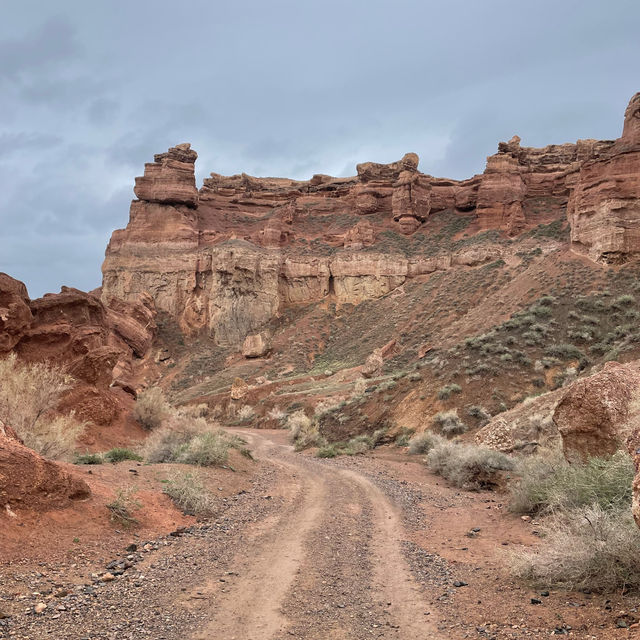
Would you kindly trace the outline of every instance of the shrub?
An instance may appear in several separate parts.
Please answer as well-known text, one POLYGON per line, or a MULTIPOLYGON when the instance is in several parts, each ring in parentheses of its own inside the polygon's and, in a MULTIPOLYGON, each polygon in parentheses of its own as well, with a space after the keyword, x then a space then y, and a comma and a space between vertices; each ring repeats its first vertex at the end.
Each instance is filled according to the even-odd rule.
POLYGON ((147 439, 144 449, 146 459, 151 463, 173 462, 205 466, 220 466, 226 463, 229 449, 234 448, 240 449, 244 441, 227 433, 218 427, 210 425, 203 419, 191 420, 176 416, 168 424, 152 433, 147 439))
POLYGON ((596 504, 556 515, 547 519, 540 527, 544 540, 539 548, 533 551, 522 551, 512 555, 512 570, 517 576, 545 586, 555 584, 573 589, 587 589, 598 592, 611 592, 622 589, 638 591, 640 587, 640 565, 637 560, 640 547, 640 530, 635 523, 628 508, 618 508, 606 510, 596 504))
POLYGON ((434 426, 441 431, 444 435, 449 436, 457 435, 466 432, 468 429, 467 425, 463 423, 459 417, 456 409, 438 413, 434 416, 433 421, 434 426))
POLYGON ((341 401, 330 398, 324 398, 317 403, 314 409, 314 413, 316 416, 320 416, 324 414, 338 409, 341 403, 341 401))
POLYGON ((294 442, 300 433, 302 431, 309 428, 311 424, 311 419, 305 414, 303 410, 297 410, 288 417, 286 426, 291 432, 291 437, 294 442))
POLYGON ((116 463, 125 460, 142 461, 143 457, 129 449, 123 448, 114 448, 104 454, 104 459, 112 463, 116 463))
POLYGON ((178 408, 177 412, 181 415, 187 417, 194 418, 198 418, 205 417, 209 416, 210 410, 209 406, 205 403, 194 405, 184 405, 178 408))
POLYGON ((248 422, 254 417, 255 413, 254 409, 249 405, 244 405, 238 410, 237 417, 240 422, 248 422))
POLYGON ((286 416, 287 415, 283 410, 278 407, 273 407, 267 414, 268 418, 271 419, 279 421, 283 420, 286 416))
POLYGON ((438 399, 443 400, 448 399, 452 393, 460 393, 462 389, 459 384, 453 383, 441 388, 438 392, 438 399))
POLYGON ((548 513, 577 508, 594 504, 603 509, 613 509, 629 505, 631 500, 631 487, 634 475, 634 468, 630 456, 625 452, 619 452, 609 458, 592 457, 585 464, 569 464, 560 451, 546 452, 519 460, 517 469, 520 479, 511 486, 511 510, 521 513, 548 513))
POLYGON ((571 344, 556 344, 546 348, 546 354, 549 356, 558 358, 564 360, 574 359, 582 361, 585 357, 581 350, 571 344))
POLYGON ((426 454, 435 446, 443 442, 442 437, 430 431, 426 431, 412 437, 409 441, 408 454, 415 455, 426 454))
POLYGON ((133 516, 133 512, 139 510, 142 504, 134 498, 138 488, 134 486, 130 486, 126 488, 118 488, 115 499, 110 503, 106 505, 111 513, 111 519, 116 522, 125 527, 129 527, 138 524, 137 519, 133 516))
POLYGON ((467 414, 471 417, 475 418, 483 425, 487 423, 491 419, 491 415, 484 407, 477 405, 472 405, 467 408, 467 414))
POLYGON ((613 302, 612 306, 615 308, 626 307, 635 303, 635 297, 629 294, 625 294, 620 296, 613 302))
POLYGON ((165 398, 163 391, 158 387, 151 387, 139 393, 132 413, 134 418, 146 429, 150 430, 158 428, 170 414, 170 408, 165 398))
POLYGON ((434 472, 444 477, 456 486, 470 490, 474 490, 491 488, 497 485, 499 471, 513 469, 514 465, 513 459, 502 453, 484 447, 444 441, 431 449, 426 458, 427 465, 434 472))
POLYGON ((337 447, 333 444, 329 445, 326 445, 319 448, 316 454, 316 457, 321 458, 332 458, 336 457, 339 453, 337 447))
POLYGON ((94 465, 103 464, 104 460, 102 454, 96 453, 88 453, 84 454, 76 454, 74 461, 75 464, 79 464, 94 465))
POLYGON ((410 439, 414 433, 414 429, 403 426, 399 430, 398 434, 396 435, 395 442, 396 446, 403 447, 409 446, 410 439))
POLYGON ((51 459, 71 459, 76 440, 85 427, 85 423, 77 421, 73 415, 56 416, 54 412, 63 393, 71 387, 73 379, 60 368, 42 363, 29 364, 18 361, 14 353, 0 361, 0 420, 13 427, 26 446, 51 459))
POLYGON ((190 472, 188 473, 177 473, 170 477, 166 483, 163 492, 171 498, 176 505, 187 515, 200 516, 204 517, 213 515, 215 512, 215 504, 211 492, 205 488, 204 484, 199 473, 190 472))

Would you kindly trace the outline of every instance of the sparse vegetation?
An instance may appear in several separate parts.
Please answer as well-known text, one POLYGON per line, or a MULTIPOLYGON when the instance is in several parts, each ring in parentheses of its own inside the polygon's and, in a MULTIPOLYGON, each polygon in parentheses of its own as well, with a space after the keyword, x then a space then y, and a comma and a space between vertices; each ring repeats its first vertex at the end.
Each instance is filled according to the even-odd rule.
POLYGON ((446 436, 451 436, 458 435, 467 431, 468 427, 459 417, 457 409, 454 409, 449 411, 437 413, 433 419, 433 426, 446 436))
POLYGON ((201 475, 196 472, 190 472, 188 473, 177 473, 171 476, 167 481, 163 490, 184 513, 190 515, 205 517, 213 515, 215 511, 215 504, 211 492, 205 487, 201 475))
POLYGON ((104 454, 104 459, 109 462, 114 463, 127 460, 138 461, 142 461, 143 457, 131 450, 126 448, 115 448, 108 451, 104 454))
POLYGON ((102 454, 98 453, 87 453, 85 454, 76 454, 74 460, 74 464, 95 465, 104 464, 104 459, 102 454))
POLYGON ((422 455, 426 454, 434 447, 442 443, 444 438, 430 431, 424 431, 424 432, 417 434, 410 439, 409 444, 408 453, 412 455, 422 455))
POLYGON ((609 458, 591 458, 584 464, 569 464, 559 450, 545 452, 519 460, 516 471, 521 478, 511 486, 511 509, 519 513, 551 513, 595 505, 603 509, 613 509, 628 506, 631 500, 631 487, 634 475, 634 468, 630 456, 625 452, 619 452, 609 458))
POLYGON ((532 551, 522 551, 512 555, 512 569, 517 576, 543 586, 558 585, 573 589, 586 589, 598 592, 611 592, 621 590, 640 591, 640 565, 637 560, 640 547, 640 530, 635 523, 628 508, 603 509, 600 505, 594 504, 565 512, 561 512, 547 519, 540 527, 544 539, 540 547, 532 551))
POLYGON ((244 423, 249 422, 255 416, 255 412, 254 408, 249 405, 244 405, 237 411, 237 417, 239 422, 244 423))
POLYGON ((233 448, 242 449, 243 441, 215 425, 211 425, 202 418, 192 420, 179 416, 174 416, 166 425, 154 431, 147 439, 144 450, 146 460, 153 463, 168 462, 173 462, 205 466, 221 466, 227 463, 229 449, 233 448))
POLYGON ((438 399, 443 400, 447 399, 454 393, 460 393, 462 390, 459 384, 453 383, 445 386, 441 388, 438 392, 438 399))
POLYGON ((60 368, 42 363, 21 363, 14 354, 10 354, 7 358, 0 360, 0 420, 12 427, 27 446, 44 456, 56 460, 70 460, 72 456, 77 438, 85 428, 85 423, 76 420, 74 414, 56 416, 55 411, 63 393, 69 389, 73 383, 73 379, 60 368))
POLYGON ((125 487, 117 490, 115 499, 110 503, 106 505, 111 514, 111 519, 120 525, 127 528, 138 524, 138 520, 134 517, 133 513, 142 507, 141 503, 134 497, 137 492, 137 487, 133 486, 125 487))
POLYGON ((443 441, 432 448, 429 452, 426 459, 428 467, 434 472, 442 476, 457 486, 469 490, 488 489, 492 488, 498 484, 500 472, 514 469, 514 460, 505 454, 484 447, 465 444, 459 444, 449 441, 443 441))
POLYGON ((171 412, 170 407, 166 400, 164 393, 159 387, 151 387, 139 393, 132 413, 134 418, 146 429, 151 430, 160 427, 164 420, 168 418, 171 412))

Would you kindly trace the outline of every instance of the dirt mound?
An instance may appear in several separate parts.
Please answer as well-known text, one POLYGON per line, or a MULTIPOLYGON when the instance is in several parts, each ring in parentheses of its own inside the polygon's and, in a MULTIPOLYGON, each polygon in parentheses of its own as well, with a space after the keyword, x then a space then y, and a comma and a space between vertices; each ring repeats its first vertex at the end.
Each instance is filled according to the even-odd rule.
POLYGON ((59 465, 44 458, 22 444, 15 435, 15 432, 0 422, 0 502, 7 512, 7 517, 11 517, 14 509, 37 509, 42 511, 66 507, 70 501, 88 498, 91 492, 88 485, 82 480, 65 470, 59 465))

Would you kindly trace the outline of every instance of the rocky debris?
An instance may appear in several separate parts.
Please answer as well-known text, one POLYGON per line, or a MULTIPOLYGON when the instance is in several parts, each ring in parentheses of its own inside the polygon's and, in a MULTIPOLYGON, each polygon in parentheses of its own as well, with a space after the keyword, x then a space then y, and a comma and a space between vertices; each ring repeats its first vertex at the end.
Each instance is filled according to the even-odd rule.
POLYGON ((528 454, 533 453, 540 447, 552 446, 560 442, 560 434, 553 420, 553 413, 562 395, 567 390, 559 389, 533 398, 493 417, 490 421, 477 432, 474 439, 477 444, 507 453, 519 452, 528 454))
POLYGON ((90 489, 86 483, 57 464, 44 458, 21 443, 12 429, 0 422, 0 504, 5 505, 13 511, 24 509, 32 509, 45 510, 64 507, 72 500, 85 499, 90 496, 90 489))
POLYGON ((235 378, 230 391, 230 399, 233 401, 237 401, 243 399, 248 393, 250 388, 248 384, 243 380, 240 377, 235 378))
POLYGON ((589 456, 601 456, 610 455, 626 446, 627 440, 639 423, 640 417, 640 370, 637 363, 629 364, 620 364, 616 362, 608 362, 601 371, 591 376, 577 380, 569 386, 554 411, 553 420, 562 438, 564 453, 568 460, 582 460, 589 456))
POLYGON ((593 259, 611 263, 623 262, 640 249, 640 123, 640 92, 631 99, 625 114, 623 133, 621 137, 604 149, 596 147, 591 157, 582 163, 571 185, 571 196, 566 210, 571 227, 571 239, 574 250, 586 253, 593 259))
POLYGON ((167 152, 154 155, 154 163, 147 163, 145 167, 144 176, 136 178, 134 190, 136 196, 141 200, 154 203, 169 204, 180 204, 195 207, 198 202, 198 193, 195 181, 194 165, 197 158, 197 153, 190 149, 190 143, 183 143, 170 148, 167 152))
POLYGON ((369 356, 360 370, 361 375, 365 378, 372 378, 381 374, 384 365, 384 361, 381 349, 375 349, 369 356))
POLYGON ((345 233, 343 241, 343 246, 348 249, 359 250, 367 246, 372 246, 375 242, 375 231, 370 222, 364 220, 359 222, 345 233))
POLYGON ((242 355, 246 358, 258 358, 267 355, 271 349, 271 340, 269 335, 262 331, 261 333, 250 335, 245 338, 242 348, 242 355))

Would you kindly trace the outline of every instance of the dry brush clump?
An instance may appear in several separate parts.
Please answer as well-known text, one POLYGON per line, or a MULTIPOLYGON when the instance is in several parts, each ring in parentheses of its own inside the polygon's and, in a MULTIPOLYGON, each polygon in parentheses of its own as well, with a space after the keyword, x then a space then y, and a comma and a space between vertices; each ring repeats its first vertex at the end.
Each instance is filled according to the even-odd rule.
POLYGON ((187 473, 177 473, 169 477, 166 482, 163 492, 171 498, 178 508, 188 515, 206 517, 214 515, 215 511, 215 502, 211 493, 205 486, 201 475, 196 472, 191 472, 187 473))
POLYGON ((296 450, 299 451, 309 447, 318 446, 323 446, 325 443, 324 439, 320 434, 318 425, 315 419, 313 420, 306 415, 301 409, 291 414, 287 420, 287 427, 290 431, 292 441, 296 450))
POLYGON ((171 413, 171 408, 167 401, 163 392, 159 387, 151 387, 139 393, 133 411, 133 417, 145 428, 149 430, 158 428, 168 418, 171 413))
POLYGON ((243 441, 239 438, 228 433, 216 425, 211 425, 204 418, 190 419, 175 414, 165 425, 151 433, 145 443, 143 451, 147 461, 153 463, 168 462, 190 464, 201 466, 221 466, 227 463, 230 448, 235 448, 244 453, 243 441))
POLYGON ((58 460, 71 459, 77 438, 85 428, 85 423, 76 420, 73 414, 65 415, 56 415, 55 410, 63 394, 72 387, 73 380, 62 368, 42 363, 21 363, 14 354, 10 354, 7 358, 0 360, 0 420, 13 427, 26 446, 49 458, 58 460))
POLYGON ((433 419, 433 426, 446 436, 452 436, 461 434, 467 431, 468 427, 460 418, 456 409, 437 413, 433 419))
POLYGON ((449 480, 453 485, 470 490, 489 489, 495 487, 499 482, 500 472, 513 470, 515 464, 512 458, 500 452, 481 446, 466 444, 461 444, 444 440, 430 450, 426 459, 427 466, 434 472, 449 480))
POLYGON ((640 585, 640 532, 628 508, 603 509, 600 505, 594 504, 549 516, 539 527, 544 538, 540 547, 532 551, 522 551, 512 554, 511 561, 512 569, 515 575, 539 585, 557 585, 572 589, 587 589, 598 592, 613 592, 619 590, 640 591, 640 585))
POLYGON ((110 503, 106 505, 111 515, 111 520, 124 527, 130 527, 138 524, 138 520, 133 516, 134 512, 140 510, 143 505, 134 497, 137 492, 137 487, 133 486, 125 487, 117 490, 115 499, 110 503))
POLYGON ((443 443, 444 439, 440 436, 430 431, 426 431, 415 435, 409 440, 408 449, 408 453, 412 455, 423 455, 427 454, 436 446, 443 443))

